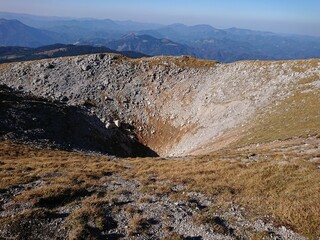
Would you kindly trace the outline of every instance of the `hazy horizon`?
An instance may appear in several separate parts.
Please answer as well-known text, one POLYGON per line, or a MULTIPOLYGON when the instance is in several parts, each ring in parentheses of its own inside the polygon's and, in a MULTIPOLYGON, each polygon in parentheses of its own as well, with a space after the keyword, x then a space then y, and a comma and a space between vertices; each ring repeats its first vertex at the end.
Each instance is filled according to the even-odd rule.
POLYGON ((107 0, 109 1, 97 0, 88 1, 82 0, 57 0, 53 1, 31 0, 24 2, 20 0, 2 0, 0 3, 0 8, 2 12, 22 13, 41 16, 51 16, 77 18, 85 18, 108 19, 123 21, 128 20, 143 22, 165 24, 163 25, 178 23, 189 25, 206 24, 223 29, 232 27, 280 33, 320 36, 320 19, 319 15, 320 5, 320 1, 311 0, 307 1, 289 0, 275 1, 277 0, 262 1, 244 0, 240 2, 235 0, 218 1, 200 0, 196 1, 192 0, 180 0, 172 1, 166 0, 158 1, 136 0, 138 1, 120 0, 107 0))

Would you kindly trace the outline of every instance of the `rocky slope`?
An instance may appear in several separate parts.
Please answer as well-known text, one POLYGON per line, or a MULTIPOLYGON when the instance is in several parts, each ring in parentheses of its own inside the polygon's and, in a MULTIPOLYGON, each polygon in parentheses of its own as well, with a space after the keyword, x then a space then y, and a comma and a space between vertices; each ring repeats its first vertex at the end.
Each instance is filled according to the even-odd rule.
POLYGON ((0 85, 0 136, 6 139, 19 140, 25 142, 39 144, 43 147, 51 147, 70 150, 94 151, 122 157, 135 156, 157 156, 154 152, 139 143, 133 134, 129 132, 117 127, 106 129, 105 125, 101 123, 97 117, 89 113, 83 108, 72 106, 67 106, 62 103, 49 101, 24 94, 0 85))
MULTIPOLYGON (((95 54, 83 56, 59 58, 48 60, 0 65, 0 83, 23 91, 30 92, 37 96, 55 100, 63 100, 69 105, 85 106, 103 122, 108 126, 119 121, 122 126, 134 126, 134 131, 142 142, 162 156, 172 156, 204 153, 214 149, 223 147, 239 138, 244 131, 256 123, 252 120, 260 113, 267 114, 284 100, 291 98, 297 92, 303 91, 303 86, 311 86, 308 91, 314 94, 319 95, 320 60, 286 61, 271 62, 263 61, 247 61, 228 64, 222 64, 212 61, 199 60, 188 57, 157 57, 145 59, 128 59, 119 55, 105 54, 95 54), (235 136, 217 145, 214 141, 231 132, 235 136)), ((315 118, 319 119, 319 113, 315 112, 315 118)))

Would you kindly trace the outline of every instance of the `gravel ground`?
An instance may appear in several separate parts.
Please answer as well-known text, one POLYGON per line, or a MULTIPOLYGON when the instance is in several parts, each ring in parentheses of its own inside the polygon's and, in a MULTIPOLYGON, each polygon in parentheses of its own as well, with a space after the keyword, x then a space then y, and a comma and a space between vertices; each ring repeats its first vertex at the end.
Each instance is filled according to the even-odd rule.
MULTIPOLYGON (((245 209, 233 204, 229 209, 212 215, 213 223, 204 223, 196 220, 197 216, 206 212, 208 208, 215 205, 214 199, 199 193, 185 191, 185 187, 181 185, 172 186, 172 194, 179 193, 182 197, 178 199, 172 199, 169 195, 142 191, 143 184, 135 180, 125 179, 117 174, 109 177, 105 183, 89 191, 103 192, 112 198, 114 202, 103 205, 109 226, 97 236, 102 239, 166 239, 173 239, 179 235, 182 239, 201 239, 206 240, 215 239, 219 240, 240 239, 250 239, 256 234, 260 234, 266 239, 276 239, 299 240, 306 239, 283 226, 276 226, 269 220, 257 219, 253 220, 245 216, 245 209), (137 218, 144 222, 143 229, 137 230, 132 226, 132 222, 137 218)), ((70 232, 67 223, 67 216, 82 205, 76 202, 51 208, 54 213, 45 216, 33 214, 31 218, 26 217, 8 226, 0 226, 0 238, 9 239, 67 239, 70 232)), ((39 180, 28 184, 20 185, 0 194, 0 217, 15 216, 35 207, 31 204, 23 204, 15 202, 14 197, 31 188, 35 189, 44 185, 43 181, 39 180)), ((170 182, 158 182, 165 185, 170 182)))

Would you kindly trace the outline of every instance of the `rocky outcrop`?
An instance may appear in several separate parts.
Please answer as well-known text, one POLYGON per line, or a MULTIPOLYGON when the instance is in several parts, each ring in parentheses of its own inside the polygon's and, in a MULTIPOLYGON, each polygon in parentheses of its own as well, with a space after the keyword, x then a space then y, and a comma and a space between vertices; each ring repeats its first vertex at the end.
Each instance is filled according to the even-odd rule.
POLYGON ((122 157, 143 156, 158 156, 155 152, 144 146, 135 138, 134 134, 117 127, 108 130, 95 115, 88 113, 83 107, 67 106, 63 103, 55 101, 50 101, 21 93, 4 86, 0 86, 0 134, 1 138, 37 144, 43 147, 57 148, 69 150, 78 150, 99 152, 122 157))
POLYGON ((116 123, 121 123, 121 127, 136 134, 140 142, 148 146, 159 154, 164 156, 187 155, 195 152, 201 153, 202 149, 213 148, 215 139, 227 133, 237 126, 244 127, 250 124, 250 119, 259 111, 269 112, 272 105, 293 95, 294 90, 299 89, 299 82, 312 78, 320 78, 320 60, 286 61, 271 62, 257 61, 250 61, 225 64, 186 57, 156 57, 145 59, 129 59, 119 55, 105 54, 95 54, 86 56, 70 57, 20 63, 0 65, 0 82, 21 91, 30 92, 37 96, 53 100, 64 101, 67 105, 84 107, 99 119, 107 129, 112 129, 116 123))

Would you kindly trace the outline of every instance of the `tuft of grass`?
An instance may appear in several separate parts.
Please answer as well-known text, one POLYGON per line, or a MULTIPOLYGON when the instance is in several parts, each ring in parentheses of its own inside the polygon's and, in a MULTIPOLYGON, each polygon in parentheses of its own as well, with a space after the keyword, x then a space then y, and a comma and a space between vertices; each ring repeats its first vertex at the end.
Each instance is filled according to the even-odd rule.
POLYGON ((185 194, 179 192, 175 192, 175 193, 170 194, 170 200, 174 202, 191 202, 192 200, 193 199, 189 196, 185 194))
POLYGON ((137 214, 135 214, 132 218, 130 222, 129 223, 129 233, 128 231, 129 236, 132 236, 146 232, 150 226, 150 225, 147 218, 141 215, 137 214))
POLYGON ((212 230, 217 233, 225 235, 232 235, 234 231, 232 228, 228 227, 225 220, 218 216, 212 215, 207 212, 206 213, 194 215, 193 219, 195 223, 200 225, 209 224, 212 230))
POLYGON ((103 232, 113 229, 117 227, 117 223, 107 214, 105 207, 111 201, 106 198, 100 198, 96 195, 84 199, 81 203, 81 207, 77 208, 68 216, 67 220, 67 224, 70 230, 69 239, 101 239, 103 236, 103 232))
POLYGON ((152 198, 147 196, 142 196, 144 197, 140 197, 138 201, 140 203, 152 203, 153 201, 153 199, 152 198))
POLYGON ((183 240, 185 239, 183 235, 173 232, 170 233, 164 238, 161 240, 183 240))
POLYGON ((124 211, 128 212, 132 217, 133 215, 138 213, 139 211, 137 208, 131 205, 128 205, 124 207, 124 211))
POLYGON ((270 235, 265 232, 253 232, 250 237, 250 239, 255 240, 268 239, 269 236, 270 235))
POLYGON ((149 184, 151 185, 146 185, 141 187, 140 191, 146 193, 161 195, 168 194, 172 192, 171 186, 160 184, 149 184))
POLYGON ((75 239, 99 239, 99 233, 93 228, 96 228, 102 231, 105 229, 106 222, 105 221, 105 217, 103 213, 103 210, 97 207, 89 206, 84 206, 72 212, 69 216, 67 220, 68 224, 70 227, 69 239, 75 239))

